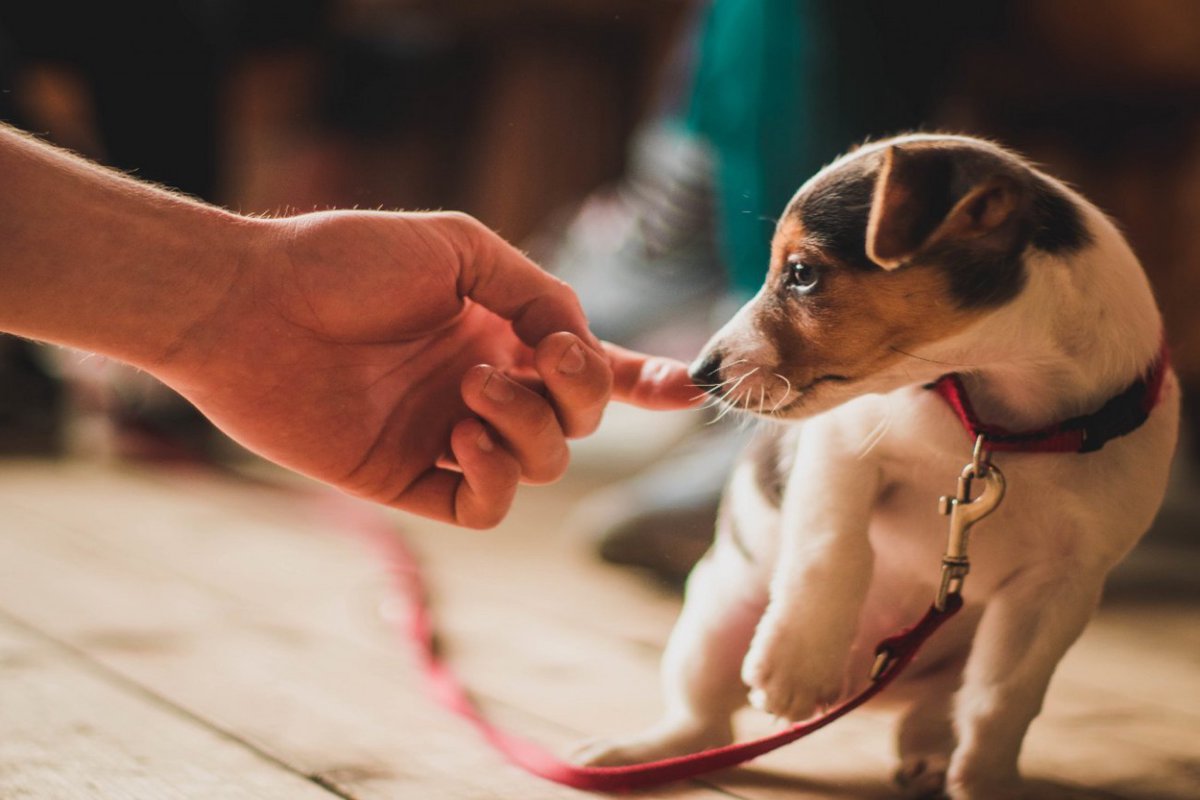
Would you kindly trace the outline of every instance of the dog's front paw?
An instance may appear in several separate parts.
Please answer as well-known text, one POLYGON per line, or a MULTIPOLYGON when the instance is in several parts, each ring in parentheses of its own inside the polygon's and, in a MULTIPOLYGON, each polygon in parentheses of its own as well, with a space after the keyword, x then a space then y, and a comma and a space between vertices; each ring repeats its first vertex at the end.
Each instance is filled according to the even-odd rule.
POLYGON ((899 786, 905 797, 923 800, 946 797, 945 790, 948 758, 940 755, 926 755, 924 756, 906 758, 894 776, 895 783, 899 786))
POLYGON ((833 704, 842 693, 845 674, 846 651, 839 647, 823 647, 782 627, 761 625, 743 663, 742 679, 749 688, 749 701, 752 706, 772 715, 794 721, 807 719, 817 711, 833 704))
POLYGON ((730 724, 711 725, 665 722, 635 736, 596 740, 580 745, 570 756, 571 761, 582 766, 606 767, 642 763, 684 755, 729 744, 734 736, 730 724))

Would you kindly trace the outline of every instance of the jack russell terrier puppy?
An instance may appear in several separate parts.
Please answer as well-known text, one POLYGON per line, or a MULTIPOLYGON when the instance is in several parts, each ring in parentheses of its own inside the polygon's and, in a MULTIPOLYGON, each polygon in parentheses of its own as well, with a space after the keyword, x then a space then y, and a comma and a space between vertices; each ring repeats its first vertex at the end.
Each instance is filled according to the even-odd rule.
POLYGON ((1148 528, 1162 500, 1177 434, 1179 386, 1166 363, 1160 315, 1141 265, 1113 223, 1077 193, 997 145, 964 136, 910 135, 862 146, 824 169, 800 188, 777 225, 764 287, 709 342, 693 368, 693 378, 726 405, 773 422, 744 454, 726 490, 715 544, 689 577, 685 605, 663 657, 666 715, 645 733, 586 746, 578 758, 593 765, 627 764, 674 756, 731 742, 731 715, 745 703, 788 720, 804 720, 865 685, 877 642, 921 617, 937 589, 947 524, 937 505, 971 457, 973 436, 964 434, 964 419, 977 422, 1007 479, 1007 498, 973 534, 973 570, 963 590, 964 609, 930 640, 908 673, 879 697, 899 702, 897 782, 912 796, 989 799, 1021 796, 1017 755, 1057 665, 1096 609, 1106 575, 1148 528))

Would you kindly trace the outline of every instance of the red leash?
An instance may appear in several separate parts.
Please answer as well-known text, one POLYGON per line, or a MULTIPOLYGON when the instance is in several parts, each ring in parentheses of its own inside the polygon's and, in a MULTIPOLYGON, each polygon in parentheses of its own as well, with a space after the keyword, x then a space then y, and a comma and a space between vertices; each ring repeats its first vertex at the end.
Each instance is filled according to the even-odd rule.
POLYGON ((581 767, 563 761, 540 746, 494 727, 482 714, 463 685, 437 652, 435 631, 427 600, 427 589, 415 558, 384 517, 372 511, 356 507, 343 515, 381 551, 408 611, 402 625, 416 647, 432 689, 440 701, 470 722, 507 760, 539 777, 584 790, 617 791, 647 788, 739 765, 819 730, 869 701, 891 684, 916 657, 920 646, 962 607, 961 588, 969 569, 966 551, 968 529, 995 509, 1004 495, 1004 477, 988 458, 989 449, 1043 452, 1093 452, 1112 439, 1130 433, 1144 422, 1160 397, 1168 362, 1165 343, 1154 363, 1137 380, 1095 412, 1038 431, 1014 433, 979 421, 958 375, 947 375, 931 386, 949 404, 976 443, 973 458, 959 477, 957 496, 941 499, 941 512, 950 518, 950 535, 942 566, 942 580, 936 601, 914 626, 882 641, 876 648, 877 659, 867 688, 821 715, 758 739, 649 763, 612 767, 581 767), (973 499, 971 485, 976 479, 986 482, 984 493, 973 499))
POLYGON ((641 764, 613 767, 580 767, 564 761, 539 745, 494 727, 481 713, 468 692, 437 651, 435 629, 429 608, 427 589, 416 558, 384 517, 360 508, 351 516, 355 529, 381 551, 396 586, 406 604, 407 618, 397 621, 416 647, 431 688, 439 701, 471 723, 482 736, 514 765, 548 780, 581 789, 604 791, 623 791, 660 785, 739 765, 821 729, 860 706, 885 689, 916 656, 919 648, 935 631, 962 607, 960 595, 952 593, 941 611, 932 606, 916 625, 879 643, 875 671, 867 688, 820 716, 762 738, 682 756, 641 764))

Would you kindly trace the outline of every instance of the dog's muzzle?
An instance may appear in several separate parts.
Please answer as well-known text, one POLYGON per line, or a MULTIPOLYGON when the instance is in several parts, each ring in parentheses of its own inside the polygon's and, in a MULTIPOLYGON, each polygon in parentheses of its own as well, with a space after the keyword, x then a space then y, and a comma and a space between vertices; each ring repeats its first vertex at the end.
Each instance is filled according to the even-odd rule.
POLYGON ((702 361, 698 360, 689 367, 689 377, 696 386, 703 389, 711 394, 719 394, 719 387, 721 383, 720 370, 723 358, 719 352, 713 352, 702 361))

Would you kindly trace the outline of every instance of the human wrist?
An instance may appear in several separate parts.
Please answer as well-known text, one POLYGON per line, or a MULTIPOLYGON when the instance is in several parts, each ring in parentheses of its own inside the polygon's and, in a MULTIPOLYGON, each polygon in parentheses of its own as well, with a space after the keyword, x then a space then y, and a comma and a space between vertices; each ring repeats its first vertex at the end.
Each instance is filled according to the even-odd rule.
POLYGON ((182 369, 190 369, 201 357, 198 352, 209 337, 211 327, 228 325, 231 318, 253 306, 251 273, 263 259, 257 257, 271 235, 265 220, 251 218, 199 203, 160 209, 156 217, 145 221, 146 241, 159 249, 144 265, 140 279, 132 282, 115 298, 125 313, 117 313, 111 328, 90 348, 129 362, 165 379, 182 369), (141 323, 126 324, 131 318, 141 323))
POLYGON ((0 197, 0 331, 99 352, 149 368, 168 355, 190 328, 211 313, 234 280, 256 222, 104 169, 0 125, 0 173, 6 176, 0 197))

